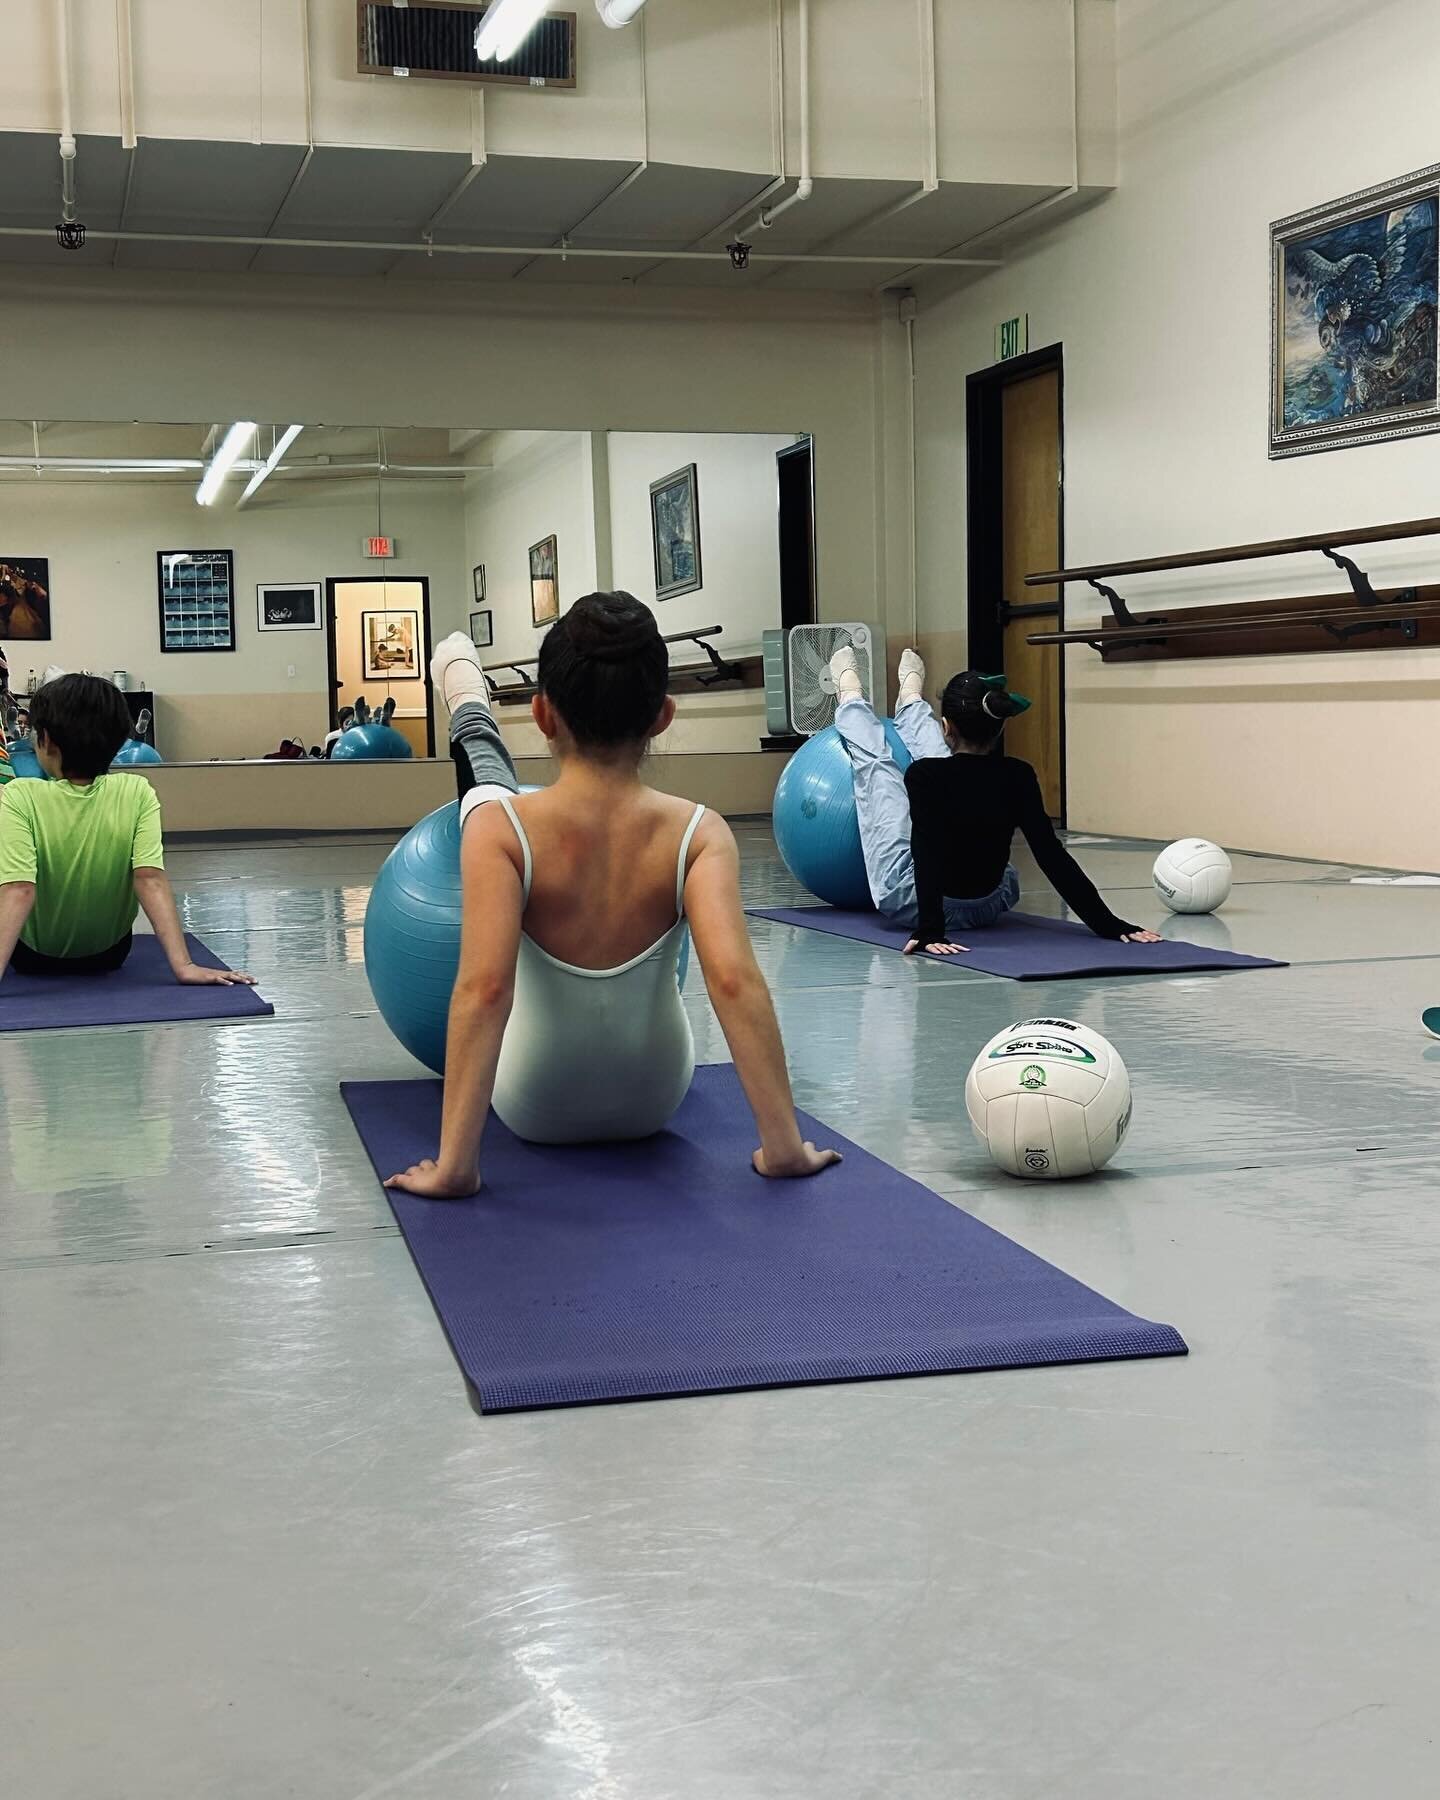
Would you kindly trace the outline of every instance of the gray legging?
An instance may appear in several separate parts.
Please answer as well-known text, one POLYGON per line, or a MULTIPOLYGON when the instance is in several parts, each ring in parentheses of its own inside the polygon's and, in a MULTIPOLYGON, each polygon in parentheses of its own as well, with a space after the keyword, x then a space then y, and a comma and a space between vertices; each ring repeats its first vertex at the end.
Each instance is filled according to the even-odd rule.
POLYGON ((462 703, 452 714, 450 736, 457 777, 457 790, 461 799, 475 787, 492 787, 516 794, 520 789, 513 761, 503 742, 491 711, 482 701, 473 700, 462 703))

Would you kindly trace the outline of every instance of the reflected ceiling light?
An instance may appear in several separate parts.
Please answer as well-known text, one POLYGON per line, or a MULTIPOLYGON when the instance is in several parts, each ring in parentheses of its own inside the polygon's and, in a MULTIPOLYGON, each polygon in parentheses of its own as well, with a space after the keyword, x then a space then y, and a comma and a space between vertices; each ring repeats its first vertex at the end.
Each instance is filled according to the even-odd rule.
POLYGON ((207 507, 215 500, 225 479, 235 463, 248 447, 258 427, 254 421, 241 421, 232 424, 219 447, 212 457, 196 490, 196 503, 207 507))
POLYGON ((546 11, 547 0, 496 0, 484 14, 477 28, 474 42, 477 61, 506 61, 530 33, 546 11))
POLYGON ((304 428, 298 424, 291 424, 276 440, 268 457, 255 471, 239 499, 243 501, 249 499, 274 470, 284 453, 304 428))

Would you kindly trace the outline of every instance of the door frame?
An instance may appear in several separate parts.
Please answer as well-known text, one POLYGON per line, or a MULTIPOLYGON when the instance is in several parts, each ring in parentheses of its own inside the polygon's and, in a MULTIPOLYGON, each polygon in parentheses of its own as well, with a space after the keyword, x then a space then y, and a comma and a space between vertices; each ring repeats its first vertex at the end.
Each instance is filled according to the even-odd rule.
POLYGON ((777 533, 780 549, 781 595, 781 627, 787 629, 797 624, 814 623, 816 619, 818 587, 818 551, 815 514, 815 469, 813 437, 807 434, 776 452, 777 483, 776 487, 777 533), (780 469, 802 455, 808 464, 809 590, 805 605, 804 617, 788 616, 784 561, 785 505, 781 490, 780 469))
POLYGON ((418 584, 421 589, 423 632, 426 652, 423 675, 426 715, 426 757, 435 757, 435 714, 433 692, 428 660, 433 650, 430 608, 430 581, 428 576, 407 574, 383 575, 362 574, 325 577, 326 606, 325 621, 327 648, 327 690, 331 731, 338 726, 337 687, 338 683, 335 635, 335 591, 338 585, 382 585, 402 581, 418 584))
MULTIPOLYGON (((1004 627, 992 598, 1001 588, 1003 577, 1003 510, 1002 393, 1007 386, 1053 369, 1058 377, 1058 567, 1065 564, 1065 423, 1063 345, 1059 342, 970 374, 966 382, 967 491, 967 656, 972 667, 997 669, 1003 666, 1004 627)), ((1066 670, 1063 647, 1058 648, 1060 825, 1065 826, 1068 814, 1066 670)), ((1065 587, 1058 587, 1058 613, 1043 606, 1044 615, 1058 617, 1057 630, 1065 629, 1065 587)))

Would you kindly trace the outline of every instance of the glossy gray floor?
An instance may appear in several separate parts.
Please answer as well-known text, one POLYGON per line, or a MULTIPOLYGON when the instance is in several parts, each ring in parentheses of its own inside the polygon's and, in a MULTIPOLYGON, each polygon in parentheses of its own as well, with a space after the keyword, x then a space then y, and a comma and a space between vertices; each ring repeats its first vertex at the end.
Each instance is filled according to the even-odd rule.
MULTIPOLYGON (((172 859, 188 922, 231 960, 262 975, 274 1021, 0 1038, 0 1405, 0 1791, 19 1800, 478 1800, 1154 1800, 1402 1800, 1438 1791, 1440 1210, 1434 1201, 1440 1059, 1416 1015, 1440 995, 1440 891, 1349 885, 1353 871, 1242 857, 1231 904, 1197 930, 1296 966, 1252 975, 1021 986, 776 926, 756 925, 805 1106, 1118 1301, 1184 1330, 1189 1360, 856 1385, 479 1420, 338 1098, 339 1079, 417 1074, 373 1011, 359 958, 362 909, 384 845, 363 839, 181 850, 172 859), (1031 1188, 992 1173, 969 1137, 961 1086, 973 1049, 1013 1017, 1059 1010, 1092 1022, 1121 1046, 1136 1084, 1136 1124, 1119 1166, 1082 1185, 1031 1188)), ((1080 850, 1121 911, 1151 922, 1148 847, 1108 842, 1080 850)), ((744 830, 750 896, 783 903, 795 894, 759 825, 744 830)), ((725 1054, 694 977, 688 994, 704 1057, 725 1054)))

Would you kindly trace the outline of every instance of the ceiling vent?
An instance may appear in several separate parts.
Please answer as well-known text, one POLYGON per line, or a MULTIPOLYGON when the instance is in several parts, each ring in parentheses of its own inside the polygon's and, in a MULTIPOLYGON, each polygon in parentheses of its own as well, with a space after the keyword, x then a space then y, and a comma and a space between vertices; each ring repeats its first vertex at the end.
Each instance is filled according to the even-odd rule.
POLYGON ((474 51, 475 30, 488 7, 454 0, 430 0, 423 4, 386 0, 358 0, 358 73, 527 86, 576 86, 576 14, 548 13, 540 19, 525 40, 505 62, 477 62, 474 51))

